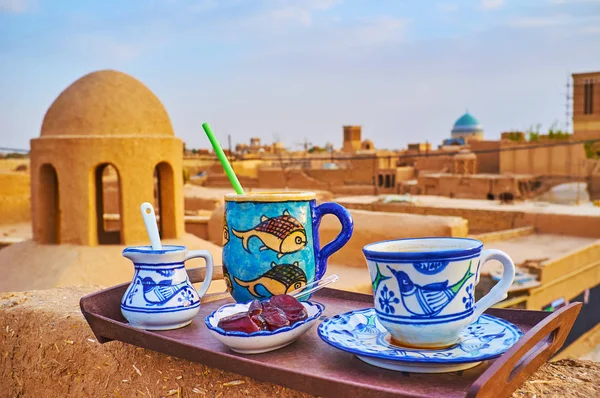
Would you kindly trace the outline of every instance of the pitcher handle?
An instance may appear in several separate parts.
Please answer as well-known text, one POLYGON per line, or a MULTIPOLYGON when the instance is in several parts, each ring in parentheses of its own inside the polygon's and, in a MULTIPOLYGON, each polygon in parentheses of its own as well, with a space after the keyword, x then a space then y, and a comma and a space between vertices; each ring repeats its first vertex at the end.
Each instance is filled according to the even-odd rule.
POLYGON ((214 270, 214 268, 212 256, 209 251, 203 250, 195 250, 193 251, 188 251, 185 257, 185 261, 195 258, 204 258, 206 263, 206 269, 204 281, 200 287, 197 291, 200 298, 201 299, 204 295, 208 289, 212 281, 214 270))
POLYGON ((316 207, 314 212, 313 227, 314 240, 318 243, 319 235, 318 230, 323 216, 327 214, 335 215, 339 220, 342 227, 341 231, 335 239, 327 244, 317 253, 316 260, 315 281, 320 280, 325 273, 327 265, 327 259, 334 253, 340 249, 348 242, 352 235, 354 226, 352 217, 347 209, 337 203, 331 202, 326 202, 316 207))
POLYGON ((477 271, 476 280, 479 280, 479 273, 483 264, 490 260, 496 260, 502 263, 504 269, 502 278, 487 294, 475 303, 474 309, 473 320, 475 320, 486 310, 493 305, 505 299, 508 295, 508 290, 514 281, 515 275, 515 267, 511 258, 505 253, 499 250, 492 249, 482 251, 479 268, 477 271))

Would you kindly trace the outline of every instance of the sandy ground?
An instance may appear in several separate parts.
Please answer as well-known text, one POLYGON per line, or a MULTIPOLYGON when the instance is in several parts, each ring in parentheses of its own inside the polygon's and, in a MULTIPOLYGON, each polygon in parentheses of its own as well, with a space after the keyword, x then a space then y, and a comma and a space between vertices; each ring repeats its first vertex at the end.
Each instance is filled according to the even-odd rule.
POLYGON ((32 235, 32 230, 31 223, 27 222, 23 223, 13 224, 8 224, 4 225, 0 224, 0 241, 4 238, 10 238, 16 240, 24 240, 31 239, 32 235))
MULTIPOLYGON (((420 195, 416 197, 416 205, 427 207, 452 208, 474 209, 504 211, 521 211, 531 213, 543 213, 562 214, 592 216, 600 216, 600 207, 594 206, 590 203, 584 204, 578 206, 570 205, 550 204, 546 203, 529 201, 521 202, 516 202, 510 205, 502 204, 498 201, 494 201, 450 198, 441 196, 434 196, 420 195)), ((341 203, 347 203, 370 204, 386 197, 388 195, 373 196, 375 195, 365 195, 361 196, 341 197, 335 200, 341 203)))
MULTIPOLYGON (((91 284, 109 286, 130 281, 133 275, 134 267, 130 260, 122 256, 123 245, 82 246, 74 245, 41 245, 29 240, 14 244, 0 250, 0 292, 15 291, 23 291, 37 289, 47 289, 59 286, 68 286, 78 284, 91 284)), ((190 234, 184 234, 179 240, 163 240, 163 244, 177 244, 186 246, 190 250, 208 250, 212 255, 215 263, 221 264, 222 248, 190 234)), ((205 261, 199 259, 186 261, 186 267, 191 268, 203 266, 205 261)), ((214 284, 214 288, 224 290, 224 284, 220 281, 214 284)))

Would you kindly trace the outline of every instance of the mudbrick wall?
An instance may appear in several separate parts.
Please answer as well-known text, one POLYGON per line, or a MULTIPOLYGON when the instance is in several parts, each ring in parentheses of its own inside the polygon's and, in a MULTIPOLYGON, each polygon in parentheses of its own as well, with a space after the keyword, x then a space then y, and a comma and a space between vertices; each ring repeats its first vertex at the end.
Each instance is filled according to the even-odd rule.
MULTIPOLYGON (((149 397, 258 397, 307 398, 311 395, 277 385, 260 381, 115 341, 102 345, 98 343, 80 312, 78 302, 80 297, 101 289, 96 286, 80 286, 19 293, 0 293, 0 397, 149 397)), ((561 397, 592 397, 600 395, 600 363, 567 359, 544 365, 511 396, 516 397, 554 396, 561 397)))
POLYGON ((476 234, 532 226, 537 233, 558 234, 586 237, 600 238, 600 217, 594 217, 578 215, 543 213, 527 213, 522 211, 500 210, 488 210, 418 206, 393 203, 386 204, 381 203, 362 204, 361 203, 343 203, 346 208, 395 213, 402 213, 461 217, 468 220, 469 233, 476 234))
POLYGON ((438 208, 419 206, 409 206, 391 203, 389 204, 376 204, 375 211, 392 212, 400 212, 413 214, 451 216, 464 218, 468 220, 469 226, 469 232, 488 232, 511 229, 526 226, 525 218, 525 214, 521 212, 502 211, 504 212, 472 209, 438 208))
POLYGON ((0 222, 4 224, 27 221, 31 219, 30 210, 31 212, 30 189, 30 176, 28 172, 0 172, 0 222))

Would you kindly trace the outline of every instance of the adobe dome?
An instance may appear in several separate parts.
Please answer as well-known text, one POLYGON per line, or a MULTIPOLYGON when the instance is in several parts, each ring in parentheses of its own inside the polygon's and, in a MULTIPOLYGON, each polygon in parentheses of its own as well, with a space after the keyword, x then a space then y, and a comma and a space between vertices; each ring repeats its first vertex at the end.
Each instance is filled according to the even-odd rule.
POLYGON ((364 140, 361 144, 361 149, 364 150, 371 150, 375 149, 374 144, 372 141, 367 139, 368 140, 364 140))
POLYGON ((117 136, 129 135, 174 136, 169 117, 160 100, 143 83, 128 75, 114 70, 102 70, 85 75, 66 88, 56 99, 49 108, 44 118, 41 130, 41 136, 57 136, 94 135, 117 136))

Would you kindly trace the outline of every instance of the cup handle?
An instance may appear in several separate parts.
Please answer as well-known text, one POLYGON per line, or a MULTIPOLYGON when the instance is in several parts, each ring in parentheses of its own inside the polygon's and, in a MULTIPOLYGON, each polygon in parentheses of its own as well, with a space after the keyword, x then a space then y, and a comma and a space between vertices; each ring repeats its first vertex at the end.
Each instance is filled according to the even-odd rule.
POLYGON ((323 216, 327 214, 335 215, 339 220, 342 227, 341 231, 335 239, 324 246, 317 254, 315 276, 315 281, 320 280, 325 273, 327 264, 327 259, 334 253, 340 249, 348 242, 352 235, 354 227, 353 219, 347 209, 337 203, 331 202, 326 202, 316 207, 313 220, 313 238, 318 241, 319 237, 318 231, 323 216))
POLYGON ((501 280, 483 297, 475 303, 474 309, 473 320, 475 320, 486 310, 493 305, 505 299, 508 295, 507 293, 515 278, 515 266, 511 258, 505 253, 499 250, 489 249, 482 252, 476 276, 476 281, 478 281, 481 266, 490 260, 496 260, 502 263, 504 270, 501 280))
POLYGON ((203 250, 197 250, 193 251, 188 251, 185 257, 185 261, 195 258, 204 258, 206 263, 206 268, 204 281, 200 287, 197 291, 200 298, 202 298, 208 289, 212 281, 214 269, 213 261, 212 256, 209 251, 203 250))

